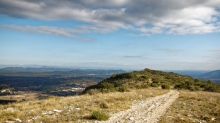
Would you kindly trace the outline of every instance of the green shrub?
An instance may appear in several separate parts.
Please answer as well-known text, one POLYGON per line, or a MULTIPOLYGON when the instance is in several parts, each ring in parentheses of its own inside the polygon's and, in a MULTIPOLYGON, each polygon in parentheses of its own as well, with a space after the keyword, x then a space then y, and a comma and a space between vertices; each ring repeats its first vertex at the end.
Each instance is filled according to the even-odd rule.
POLYGON ((186 84, 184 83, 180 83, 176 85, 173 87, 176 89, 187 89, 186 84))
POLYGON ((96 95, 94 94, 100 93, 100 91, 96 89, 92 89, 87 92, 87 93, 91 95, 96 95))
POLYGON ((187 89, 191 91, 195 91, 195 88, 192 84, 191 86, 187 86, 187 89))
POLYGON ((110 89, 114 88, 114 85, 110 83, 106 82, 102 82, 101 84, 100 82, 100 87, 103 88, 110 89))
POLYGON ((213 85, 207 85, 209 86, 205 86, 205 91, 209 91, 214 92, 216 91, 216 87, 213 85))
POLYGON ((151 83, 151 85, 149 86, 154 87, 158 87, 160 85, 157 83, 151 83))
POLYGON ((111 92, 115 91, 115 88, 113 84, 106 82, 102 82, 102 84, 101 82, 99 86, 101 91, 102 92, 111 92))
POLYGON ((140 89, 142 89, 141 85, 135 85, 135 88, 140 89))
POLYGON ((141 85, 143 89, 145 88, 149 88, 149 85, 148 84, 144 84, 142 85, 141 85))
POLYGON ((160 87, 162 87, 162 89, 170 89, 170 85, 166 84, 164 84, 160 87))
MULTIPOLYGON (((147 84, 143 84, 139 85, 134 86, 138 89, 144 89, 149 88, 149 85, 147 84)), ((157 84, 156 86, 158 87, 157 84)))
POLYGON ((91 119, 102 120, 108 120, 110 116, 108 114, 101 110, 94 110, 93 112, 92 110, 91 119))
POLYGON ((197 86, 195 86, 195 91, 199 91, 201 89, 197 86))
POLYGON ((121 92, 125 92, 129 90, 124 86, 121 86, 117 88, 117 91, 121 92))

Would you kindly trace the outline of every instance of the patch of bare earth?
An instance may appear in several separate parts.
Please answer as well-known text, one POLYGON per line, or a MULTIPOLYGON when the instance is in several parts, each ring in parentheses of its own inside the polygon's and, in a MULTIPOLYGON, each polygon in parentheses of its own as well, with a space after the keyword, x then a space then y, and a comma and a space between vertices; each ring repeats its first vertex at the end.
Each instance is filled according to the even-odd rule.
POLYGON ((159 119, 166 111, 178 97, 179 96, 179 92, 175 90, 171 90, 169 93, 165 94, 155 97, 148 98, 148 99, 143 101, 139 101, 135 102, 130 109, 116 113, 117 114, 112 114, 109 120, 107 121, 101 121, 98 123, 155 123, 159 121, 159 119))

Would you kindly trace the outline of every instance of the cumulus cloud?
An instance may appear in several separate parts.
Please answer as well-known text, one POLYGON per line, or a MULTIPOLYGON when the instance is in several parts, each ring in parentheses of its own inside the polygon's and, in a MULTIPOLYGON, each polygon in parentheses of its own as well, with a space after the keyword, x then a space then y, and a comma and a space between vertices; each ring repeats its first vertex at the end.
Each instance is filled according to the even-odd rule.
MULTIPOLYGON (((52 20, 64 20, 81 21, 86 22, 90 25, 79 25, 78 29, 79 28, 86 32, 91 32, 106 33, 113 32, 117 30, 122 29, 137 31, 139 34, 139 36, 146 36, 157 33, 178 34, 184 35, 187 34, 200 34, 205 33, 220 32, 220 26, 219 22, 220 14, 219 8, 220 4, 220 0, 183 0, 179 1, 175 0, 165 0, 161 1, 149 0, 134 0, 136 1, 128 0, 90 0, 92 1, 84 0, 73 0, 75 1, 67 0, 52 0, 40 0, 36 1, 30 0, 0 0, 0 14, 21 18, 29 18, 49 21, 52 20)), ((55 32, 42 31, 42 33, 63 35, 75 37, 71 32, 71 31, 58 32, 61 30, 63 31, 63 29, 59 29, 57 30, 54 26, 55 32)), ((43 28, 41 27, 35 27, 38 28, 43 28)))

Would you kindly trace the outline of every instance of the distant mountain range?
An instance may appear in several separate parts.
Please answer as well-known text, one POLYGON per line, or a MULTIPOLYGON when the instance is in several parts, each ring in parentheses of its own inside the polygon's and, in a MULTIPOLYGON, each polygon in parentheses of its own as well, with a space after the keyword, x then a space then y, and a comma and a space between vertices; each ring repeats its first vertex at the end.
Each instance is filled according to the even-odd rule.
POLYGON ((216 70, 214 71, 208 72, 198 76, 199 78, 210 79, 220 79, 220 70, 216 70))
POLYGON ((206 70, 170 70, 166 71, 165 69, 165 72, 172 72, 177 73, 181 75, 188 75, 194 77, 196 77, 200 75, 204 74, 211 71, 206 70))
POLYGON ((26 72, 47 72, 62 71, 69 71, 72 69, 60 68, 46 67, 36 68, 32 68, 26 67, 28 68, 18 67, 8 67, 0 69, 0 73, 11 73, 26 72))
MULTIPOLYGON (((8 73, 6 74, 15 73, 37 73, 54 72, 73 72, 79 74, 102 74, 119 73, 126 72, 123 70, 110 70, 92 69, 78 69, 64 68, 50 67, 46 66, 42 66, 38 68, 34 67, 25 67, 27 68, 21 67, 7 67, 0 69, 0 74, 3 74, 8 73)), ((220 82, 220 70, 209 71, 205 70, 170 70, 165 72, 172 72, 177 73, 181 75, 185 75, 192 76, 192 77, 206 80, 211 80, 215 82, 218 81, 219 84, 220 82)))
POLYGON ((192 76, 192 77, 206 80, 211 80, 215 83, 216 83, 220 84, 220 70, 208 71, 204 71, 200 70, 202 71, 196 70, 177 70, 179 71, 175 70, 171 71, 173 70, 169 71, 170 72, 172 72, 177 73, 181 75, 185 75, 192 76))
POLYGON ((96 75, 97 76, 102 75, 100 76, 106 75, 104 76, 109 76, 116 73, 122 73, 126 71, 120 70, 111 70, 93 69, 77 69, 59 68, 50 67, 32 68, 14 67, 8 67, 0 69, 0 76, 19 76, 50 76, 54 75, 67 76, 92 76, 96 75))

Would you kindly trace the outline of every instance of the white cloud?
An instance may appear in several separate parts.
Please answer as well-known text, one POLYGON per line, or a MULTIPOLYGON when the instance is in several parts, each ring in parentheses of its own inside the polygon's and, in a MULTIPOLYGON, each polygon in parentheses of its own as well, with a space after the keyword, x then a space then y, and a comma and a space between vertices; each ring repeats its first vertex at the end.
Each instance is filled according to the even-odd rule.
POLYGON ((217 48, 215 49, 210 50, 213 52, 220 52, 220 48, 217 48))
POLYGON ((2 27, 12 29, 21 31, 26 32, 34 32, 46 34, 57 35, 63 36, 70 37, 85 41, 91 41, 92 39, 87 38, 78 36, 75 34, 80 32, 79 31, 75 29, 69 29, 53 27, 45 26, 26 26, 10 25, 1 25, 2 27))
POLYGON ((217 28, 216 26, 211 24, 206 24, 208 25, 198 26, 189 27, 187 26, 182 26, 171 28, 170 29, 168 33, 171 34, 182 34, 180 35, 189 34, 197 34, 210 33, 214 32, 218 30, 218 26, 217 28))
MULTIPOLYGON (((158 1, 152 0, 138 0, 134 1, 128 0, 114 0, 110 1, 106 0, 93 0, 89 1, 85 0, 76 0, 72 1, 66 0, 58 1, 60 0, 49 1, 41 0, 37 1, 23 0, 0 0, 0 14, 16 17, 25 18, 30 18, 49 21, 52 20, 72 20, 83 21, 88 23, 88 25, 80 25, 76 28, 82 29, 81 33, 86 32, 92 32, 107 33, 115 31, 120 29, 124 29, 136 31, 141 34, 137 34, 141 36, 146 36, 157 33, 178 34, 200 34, 205 33, 220 32, 220 26, 219 22, 220 14, 219 8, 220 4, 219 0, 181 0, 183 1, 169 0, 158 1)), ((56 32, 47 31, 43 31, 42 27, 36 27, 42 31, 42 33, 61 35, 71 37, 77 37, 75 32, 73 35, 71 31, 66 31, 66 29, 60 29, 53 28, 56 32)), ((31 27, 25 27, 27 29, 31 27)))

